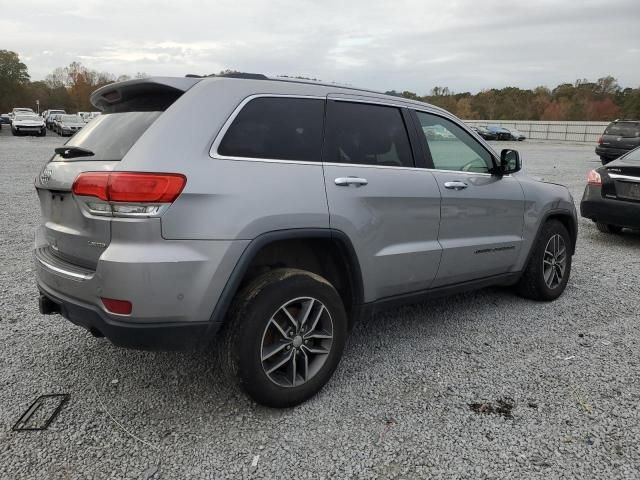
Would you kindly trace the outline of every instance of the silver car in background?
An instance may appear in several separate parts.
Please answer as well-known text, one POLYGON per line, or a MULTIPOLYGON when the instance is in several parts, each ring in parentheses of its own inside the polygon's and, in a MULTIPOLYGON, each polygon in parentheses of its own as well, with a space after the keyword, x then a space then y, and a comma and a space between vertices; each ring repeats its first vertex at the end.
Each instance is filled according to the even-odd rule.
POLYGON ((566 187, 533 179, 523 172, 518 152, 507 148, 499 154, 451 113, 427 104, 368 91, 309 82, 273 79, 251 73, 202 78, 155 77, 112 84, 93 92, 92 103, 103 112, 61 147, 34 180, 44 220, 36 232, 34 253, 41 313, 61 314, 72 322, 120 346, 147 349, 202 348, 214 345, 223 368, 258 402, 278 408, 298 404, 318 392, 337 368, 351 325, 384 308, 493 285, 510 286, 527 298, 549 302, 562 294, 569 279, 578 225, 573 200, 566 187))
POLYGON ((64 114, 58 116, 55 121, 54 126, 54 131, 61 136, 70 136, 74 134, 80 130, 85 126, 85 122, 83 120, 80 116, 76 114, 72 115, 68 114, 64 114))

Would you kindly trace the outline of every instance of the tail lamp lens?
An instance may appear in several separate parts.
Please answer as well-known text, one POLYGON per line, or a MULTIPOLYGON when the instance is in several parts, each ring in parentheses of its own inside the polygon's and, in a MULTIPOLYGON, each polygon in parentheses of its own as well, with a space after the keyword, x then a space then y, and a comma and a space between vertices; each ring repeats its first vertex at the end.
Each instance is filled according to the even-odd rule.
POLYGON ((600 174, 595 170, 591 170, 588 174, 587 181, 589 185, 602 185, 602 182, 600 174))
POLYGON ((73 193, 78 196, 88 196, 95 197, 103 201, 131 203, 171 203, 180 195, 186 183, 186 177, 180 174, 164 173, 118 172, 86 172, 80 174, 75 181, 72 188, 73 193))
POLYGON ((129 315, 132 311, 132 305, 131 301, 106 298, 101 298, 102 303, 109 312, 119 314, 125 315, 129 315))

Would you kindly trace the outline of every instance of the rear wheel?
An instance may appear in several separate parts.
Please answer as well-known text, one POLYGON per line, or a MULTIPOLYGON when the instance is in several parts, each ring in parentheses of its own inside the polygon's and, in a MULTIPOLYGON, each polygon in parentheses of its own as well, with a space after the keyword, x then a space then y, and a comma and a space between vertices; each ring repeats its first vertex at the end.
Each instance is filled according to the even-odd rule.
POLYGON ((250 283, 236 298, 230 320, 223 333, 222 353, 225 370, 236 378, 242 388, 257 402, 267 406, 281 408, 299 404, 317 393, 331 377, 341 358, 347 335, 347 317, 341 298, 333 286, 323 278, 310 272, 294 269, 277 269, 260 276, 250 283))
POLYGON ((602 165, 605 165, 612 161, 611 159, 603 156, 600 156, 601 161, 602 165))
POLYGON ((571 239, 565 226, 559 220, 549 220, 544 224, 535 244, 528 264, 521 278, 516 286, 516 290, 521 296, 536 300, 547 301, 556 300, 564 291, 570 275, 572 258, 570 253, 571 247, 571 239))
POLYGON ((596 222, 596 228, 601 232, 611 234, 617 234, 621 232, 623 227, 615 225, 603 223, 604 222, 596 222))

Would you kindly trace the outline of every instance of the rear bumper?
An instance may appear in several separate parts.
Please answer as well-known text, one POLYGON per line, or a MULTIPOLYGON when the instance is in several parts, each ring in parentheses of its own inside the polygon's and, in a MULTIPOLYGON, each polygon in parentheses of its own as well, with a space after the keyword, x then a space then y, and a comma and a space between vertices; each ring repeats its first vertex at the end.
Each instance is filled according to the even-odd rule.
POLYGON ((595 147, 595 152, 598 156, 603 157, 610 159, 614 159, 619 157, 624 154, 625 154, 630 150, 624 149, 609 147, 599 145, 595 147))
POLYGON ((114 344, 121 347, 145 350, 185 350, 199 348, 206 346, 205 333, 209 324, 208 322, 172 324, 160 323, 153 324, 147 323, 139 324, 114 320, 95 307, 51 291, 39 283, 41 313, 49 314, 58 313, 73 323, 86 329, 96 336, 103 336, 107 338, 114 344))
POLYGON ((587 186, 584 193, 580 206, 580 210, 581 216, 599 222, 630 228, 636 229, 640 228, 640 203, 603 198, 601 194, 601 188, 597 187, 587 186))

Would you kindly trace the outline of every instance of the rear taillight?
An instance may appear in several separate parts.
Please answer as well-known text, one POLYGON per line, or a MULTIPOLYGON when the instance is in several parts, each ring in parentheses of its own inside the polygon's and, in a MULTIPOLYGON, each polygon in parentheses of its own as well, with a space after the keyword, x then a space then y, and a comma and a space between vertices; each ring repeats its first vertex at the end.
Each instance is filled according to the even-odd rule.
POLYGON ((602 185, 602 182, 600 174, 595 170, 591 170, 588 174, 587 181, 589 185, 598 185, 598 186, 602 185))
POLYGON ((603 142, 603 136, 600 136, 598 140, 598 144, 600 144, 600 146, 603 142))
POLYGON ((105 203, 87 201, 87 205, 91 213, 101 215, 110 214, 126 216, 152 216, 158 214, 161 210, 160 206, 172 203, 181 193, 186 183, 186 177, 180 174, 166 173, 126 172, 85 172, 78 175, 71 189, 76 196, 87 197, 95 197, 105 203))

